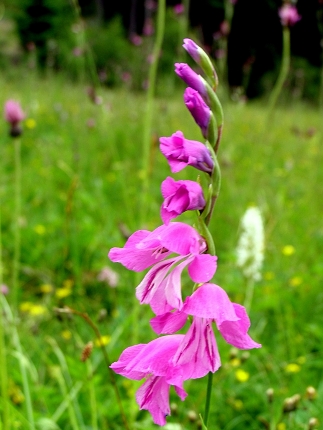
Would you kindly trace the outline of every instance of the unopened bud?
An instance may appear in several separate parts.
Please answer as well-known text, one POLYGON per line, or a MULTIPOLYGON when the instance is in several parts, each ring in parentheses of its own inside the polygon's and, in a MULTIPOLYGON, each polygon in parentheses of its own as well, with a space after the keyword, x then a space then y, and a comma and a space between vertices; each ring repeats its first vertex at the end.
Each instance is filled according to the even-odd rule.
POLYGON ((250 356, 250 353, 248 351, 244 351, 241 355, 241 361, 242 363, 248 360, 250 356))
POLYGON ((318 419, 313 417, 311 418, 310 419, 308 423, 308 430, 312 430, 316 428, 318 425, 318 419))
POLYGON ((266 395, 267 397, 268 403, 272 403, 274 398, 274 389, 272 388, 268 388, 266 391, 266 395))
POLYGON ((295 394, 295 395, 289 398, 286 398, 283 403, 283 412, 288 413, 293 411, 297 409, 298 404, 301 398, 302 397, 298 394, 295 394))
POLYGON ((229 354, 229 358, 230 360, 234 359, 238 357, 238 349, 236 348, 231 348, 229 354))
POLYGON ((306 389, 306 398, 309 400, 314 400, 316 397, 317 393, 315 388, 311 386, 308 386, 306 389))
POLYGON ((189 420, 189 421, 194 422, 198 419, 198 416, 196 412, 192 410, 190 410, 189 412, 188 410, 187 416, 189 420))

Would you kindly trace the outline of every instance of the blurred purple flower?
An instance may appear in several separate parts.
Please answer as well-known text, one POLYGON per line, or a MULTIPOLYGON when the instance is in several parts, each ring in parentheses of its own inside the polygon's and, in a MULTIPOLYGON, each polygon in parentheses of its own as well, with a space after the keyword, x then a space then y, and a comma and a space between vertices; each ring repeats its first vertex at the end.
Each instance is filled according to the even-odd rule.
POLYGON ((205 138, 207 138, 209 124, 211 116, 211 110, 207 104, 204 101, 198 92, 189 87, 184 91, 184 101, 186 106, 190 112, 198 126, 201 128, 202 133, 205 138))
POLYGON ((173 10, 176 15, 180 15, 184 13, 185 9, 185 6, 181 3, 177 4, 173 7, 173 10))
POLYGON ((0 293, 4 295, 7 295, 9 293, 9 289, 7 285, 3 284, 1 284, 0 287, 0 293))
POLYGON ((301 16, 298 13, 296 6, 292 5, 293 4, 285 3, 279 10, 279 15, 281 22, 283 26, 290 27, 294 25, 300 20, 301 20, 301 16))
POLYGON ((175 181, 172 177, 167 177, 162 183, 161 190, 164 200, 161 207, 161 217, 165 225, 168 224, 171 219, 175 218, 188 210, 202 210, 205 206, 205 199, 204 199, 202 187, 196 182, 188 180, 183 180, 175 181))
POLYGON ((199 170, 209 173, 211 173, 213 169, 214 163, 210 153, 206 146, 200 142, 186 139, 181 131, 178 131, 169 137, 160 137, 160 150, 167 160, 173 173, 177 173, 189 165, 199 170))
POLYGON ((25 115, 19 103, 13 100, 9 100, 5 102, 4 112, 5 120, 8 122, 13 125, 17 124, 25 118, 25 115))
POLYGON ((136 46, 140 46, 142 43, 142 37, 139 35, 135 33, 132 33, 129 38, 130 42, 134 45, 136 46))

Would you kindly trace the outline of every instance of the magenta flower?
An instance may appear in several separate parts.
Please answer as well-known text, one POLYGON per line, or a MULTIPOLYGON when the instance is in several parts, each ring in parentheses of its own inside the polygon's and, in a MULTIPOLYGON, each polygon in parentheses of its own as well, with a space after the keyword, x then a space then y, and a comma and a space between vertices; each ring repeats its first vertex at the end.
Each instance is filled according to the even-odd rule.
POLYGON ((200 142, 186 139, 181 131, 178 131, 170 137, 160 137, 160 149, 162 153, 166 158, 170 166, 172 172, 176 173, 183 169, 189 165, 207 173, 211 173, 213 169, 214 163, 210 153, 206 146, 200 142))
POLYGON ((188 180, 183 180, 175 181, 172 177, 167 177, 162 183, 161 190, 164 201, 161 207, 161 217, 165 225, 168 224, 171 219, 175 218, 187 210, 202 210, 205 206, 205 199, 204 199, 202 187, 196 182, 188 180))
MULTIPOLYGON (((218 329, 225 340, 230 344, 240 349, 249 349, 262 347, 261 345, 253 341, 247 332, 250 326, 250 321, 244 307, 230 301, 225 291, 220 287, 214 284, 206 283, 197 289, 191 296, 186 298, 181 310, 158 315, 151 320, 151 325, 155 332, 159 334, 171 334, 181 329, 184 325, 189 315, 194 317, 193 322, 189 330, 183 339, 172 361, 175 367, 180 365, 182 369, 185 368, 185 379, 199 378, 202 377, 210 371, 214 372, 220 367, 221 363, 212 328, 212 322, 215 322, 218 329)), ((170 381, 174 384, 178 383, 178 379, 175 378, 170 381)))
POLYGON ((208 127, 210 122, 211 116, 211 110, 207 104, 204 101, 198 92, 189 87, 184 91, 184 101, 186 106, 192 115, 195 121, 200 128, 204 137, 207 138, 208 132, 208 127))
POLYGON ((185 8, 183 4, 179 3, 180 4, 176 4, 173 8, 173 10, 176 15, 180 15, 184 13, 185 12, 185 8))
POLYGON ((20 123, 25 117, 24 112, 23 112, 19 103, 13 100, 9 100, 5 102, 4 111, 4 116, 6 121, 9 122, 10 126, 10 136, 12 137, 16 137, 20 136, 22 132, 22 127, 21 129, 20 123))
POLYGON ((296 6, 292 5, 293 4, 285 3, 279 10, 279 15, 282 25, 285 26, 290 27, 296 24, 301 18, 301 17, 298 13, 296 6))
POLYGON ((208 254, 204 254, 207 248, 206 242, 193 227, 182 223, 175 222, 168 225, 163 225, 151 232, 142 230, 134 233, 128 240, 123 248, 112 248, 109 253, 109 258, 115 262, 119 262, 129 269, 136 271, 144 270, 153 265, 136 289, 136 296, 141 303, 149 304, 156 314, 162 314, 173 308, 180 309, 182 305, 181 288, 181 274, 184 268, 188 266, 188 273, 193 281, 199 283, 208 282, 213 276, 216 270, 216 264, 217 258, 208 254), (172 252, 180 256, 166 259, 172 252))
POLYGON ((11 124, 16 124, 23 120, 25 117, 24 113, 19 103, 13 100, 9 100, 5 102, 4 112, 5 120, 11 124))
POLYGON ((178 76, 190 87, 199 92, 200 94, 203 98, 205 101, 207 98, 207 92, 206 83, 203 77, 192 70, 190 66, 189 66, 185 63, 175 63, 175 71, 178 76))
POLYGON ((155 423, 161 426, 166 424, 165 416, 170 415, 169 396, 170 385, 174 385, 175 391, 183 401, 187 395, 183 388, 184 375, 180 377, 183 373, 180 368, 175 369, 171 361, 178 348, 184 335, 172 335, 158 338, 147 344, 140 344, 127 348, 121 355, 118 361, 114 363, 110 366, 115 372, 133 380, 140 380, 148 376, 146 381, 138 390, 136 394, 136 399, 139 405, 140 409, 148 410, 151 414, 155 423), (176 385, 169 382, 171 378, 174 378, 174 372, 179 374, 175 379, 179 381, 176 385))

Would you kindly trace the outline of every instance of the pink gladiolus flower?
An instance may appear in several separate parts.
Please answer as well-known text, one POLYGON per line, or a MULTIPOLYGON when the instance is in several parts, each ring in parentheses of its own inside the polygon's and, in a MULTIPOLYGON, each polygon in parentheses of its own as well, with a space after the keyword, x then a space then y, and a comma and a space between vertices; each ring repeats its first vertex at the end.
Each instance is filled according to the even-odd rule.
POLYGON ((175 391, 183 401, 187 395, 182 386, 185 379, 185 374, 179 366, 176 370, 171 361, 184 335, 172 335, 158 338, 147 344, 140 344, 127 348, 121 355, 118 361, 114 363, 110 366, 115 372, 133 380, 139 380, 147 376, 149 377, 144 384, 140 387, 136 394, 136 399, 139 405, 140 409, 148 410, 151 414, 155 423, 161 426, 166 424, 165 416, 170 415, 169 396, 169 392, 170 386, 174 385, 175 391), (169 381, 171 378, 176 379, 179 383, 171 384, 169 381), (174 373, 178 373, 177 377, 174 378, 174 373))
POLYGON ((279 16, 281 20, 282 25, 285 26, 290 27, 296 24, 301 18, 301 17, 298 13, 296 6, 292 5, 293 4, 285 3, 279 10, 279 16))
POLYGON ((149 271, 136 289, 136 296, 141 303, 150 304, 156 314, 164 313, 173 308, 181 308, 182 304, 181 291, 181 274, 184 268, 188 265, 188 273, 193 281, 199 283, 208 282, 213 276, 216 270, 216 264, 217 258, 208 254, 203 254, 206 250, 207 246, 205 241, 194 228, 183 223, 174 222, 167 225, 163 225, 151 232, 143 230, 135 232, 128 240, 123 248, 112 248, 109 253, 109 258, 115 262, 119 262, 129 269, 136 271, 144 270, 150 266, 154 265, 149 271), (179 254, 179 257, 164 259, 172 253, 179 254))
POLYGON ((17 124, 25 118, 24 112, 23 112, 19 103, 13 100, 7 100, 5 104, 4 112, 5 118, 6 121, 13 125, 17 124))
POLYGON ((207 104, 204 101, 198 92, 189 87, 184 91, 184 101, 186 106, 192 115, 195 121, 200 128, 204 137, 207 138, 209 124, 211 116, 211 110, 207 104))
POLYGON ((160 149, 163 155, 166 157, 172 172, 175 173, 180 171, 188 165, 192 166, 199 170, 209 173, 211 173, 213 169, 214 163, 210 153, 206 146, 200 142, 186 139, 181 131, 178 131, 170 137, 160 137, 160 149))
POLYGON ((196 378, 204 376, 209 371, 215 372, 221 364, 219 356, 211 326, 214 321, 218 329, 225 340, 230 344, 240 349, 249 349, 262 347, 261 345, 253 341, 247 332, 250 326, 250 321, 244 307, 231 302, 226 293, 222 288, 214 284, 206 283, 197 289, 191 296, 186 298, 181 310, 158 315, 151 320, 151 325, 155 332, 159 334, 171 334, 181 329, 184 325, 189 314, 194 317, 192 326, 189 331, 185 336, 173 360, 174 366, 179 365, 190 364, 192 354, 197 356, 193 363, 201 363, 199 368, 191 367, 190 371, 187 370, 190 378, 196 378))
POLYGON ((171 219, 175 218, 187 210, 202 210, 205 206, 205 201, 202 188, 197 182, 186 180, 175 181, 173 178, 169 177, 161 183, 161 191, 164 199, 165 199, 161 207, 161 217, 165 225, 168 224, 171 219))
POLYGON ((191 67, 184 63, 175 63, 175 71, 178 76, 190 87, 199 92, 203 99, 207 99, 207 89, 205 84, 205 80, 203 79, 201 75, 199 75, 191 69, 191 67))

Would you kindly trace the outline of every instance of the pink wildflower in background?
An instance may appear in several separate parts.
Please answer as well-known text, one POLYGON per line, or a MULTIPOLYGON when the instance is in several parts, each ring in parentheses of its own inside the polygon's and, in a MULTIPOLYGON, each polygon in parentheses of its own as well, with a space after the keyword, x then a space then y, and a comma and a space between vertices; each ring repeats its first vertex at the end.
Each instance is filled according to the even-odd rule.
POLYGON ((1 284, 0 287, 0 293, 4 295, 7 295, 9 293, 9 289, 7 285, 3 284, 1 284))
POLYGON ((298 13, 296 6, 292 5, 293 4, 285 3, 279 10, 279 14, 281 21, 282 25, 285 26, 290 27, 294 25, 299 21, 301 20, 301 16, 298 13))
POLYGON ((25 115, 19 103, 13 100, 9 100, 5 102, 4 111, 4 115, 5 119, 10 125, 10 136, 12 137, 16 137, 20 136, 22 132, 22 127, 21 129, 20 123, 25 117, 25 115))
POLYGON ((179 3, 180 4, 176 4, 173 8, 173 10, 176 15, 180 15, 184 13, 185 12, 185 8, 183 4, 179 3))
POLYGON ((25 115, 19 103, 13 100, 9 100, 5 102, 4 112, 5 120, 11 124, 16 124, 22 121, 25 117, 25 115))

